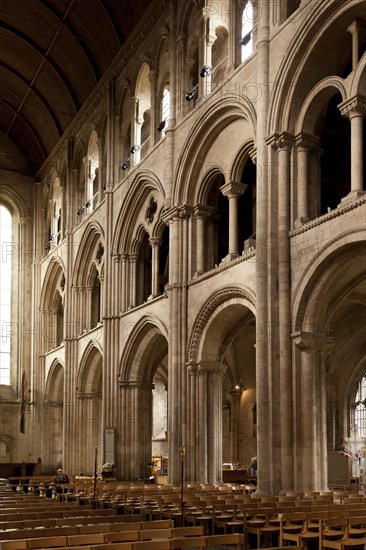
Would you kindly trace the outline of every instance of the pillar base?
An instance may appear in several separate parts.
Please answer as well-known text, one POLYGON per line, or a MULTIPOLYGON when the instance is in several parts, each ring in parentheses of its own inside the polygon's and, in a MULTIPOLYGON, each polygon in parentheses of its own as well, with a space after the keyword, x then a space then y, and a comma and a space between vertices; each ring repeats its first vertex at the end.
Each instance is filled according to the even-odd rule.
POLYGON ((348 202, 357 200, 359 198, 365 195, 366 193, 366 191, 362 190, 356 190, 352 191, 345 197, 341 199, 341 203, 337 206, 340 206, 348 202))

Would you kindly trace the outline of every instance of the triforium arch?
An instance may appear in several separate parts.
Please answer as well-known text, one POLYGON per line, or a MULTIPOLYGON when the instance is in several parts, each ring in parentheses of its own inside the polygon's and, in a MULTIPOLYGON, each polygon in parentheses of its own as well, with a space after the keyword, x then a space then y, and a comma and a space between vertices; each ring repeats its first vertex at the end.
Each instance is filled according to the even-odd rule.
POLYGON ((43 281, 40 303, 40 320, 42 328, 42 349, 44 353, 61 345, 64 339, 64 302, 65 280, 65 270, 61 260, 53 258, 49 265, 43 281))
POLYGON ((59 360, 55 360, 52 364, 48 372, 45 385, 43 400, 43 405, 41 429, 44 434, 41 444, 43 446, 41 454, 44 467, 51 471, 57 466, 62 467, 64 463, 63 449, 64 445, 63 420, 64 390, 64 366, 59 360))
POLYGON ((70 435, 74 439, 73 470, 81 473, 90 474, 94 473, 95 455, 95 448, 98 447, 98 458, 99 464, 104 451, 103 444, 103 430, 104 426, 102 413, 103 361, 102 350, 91 341, 86 347, 81 358, 75 385, 75 395, 72 396, 74 407, 74 425, 70 435), (82 446, 79 442, 83 442, 82 446))
POLYGON ((256 456, 256 431, 254 410, 256 401, 255 350, 255 301, 253 292, 249 288, 225 286, 213 294, 202 307, 192 326, 188 343, 187 386, 188 399, 186 444, 187 448, 187 478, 194 481, 207 482, 222 482, 222 461, 233 462, 248 465, 252 456, 256 456), (223 453, 223 441, 226 447, 223 453))
POLYGON ((164 285, 161 281, 164 276, 164 266, 168 260, 168 234, 161 220, 165 197, 164 190, 158 178, 150 172, 141 171, 132 182, 117 221, 112 246, 113 254, 118 272, 116 276, 122 278, 123 292, 121 292, 122 300, 118 307, 123 312, 163 293, 164 285))
POLYGON ((295 484, 302 490, 316 490, 328 488, 327 452, 341 450, 349 433, 348 428, 350 420, 346 418, 347 406, 350 396, 347 392, 354 392, 354 385, 348 384, 349 380, 360 374, 360 362, 365 360, 366 338, 364 328, 366 290, 365 285, 366 272, 364 259, 366 247, 362 232, 358 231, 326 244, 315 256, 313 266, 298 284, 294 300, 295 324, 292 336, 294 367, 294 408, 297 412, 294 444, 297 454, 296 459, 295 484))
MULTIPOLYGON (((118 423, 120 427, 117 463, 120 469, 122 479, 143 479, 148 476, 147 465, 151 461, 152 451, 152 424, 154 377, 158 376, 166 381, 167 376, 168 354, 168 332, 163 323, 154 317, 144 316, 133 328, 128 337, 126 345, 121 358, 119 375, 120 399, 118 423)), ((169 423, 167 429, 169 440, 169 423)))
POLYGON ((104 264, 104 233, 98 223, 91 223, 82 236, 76 259, 72 277, 73 289, 73 309, 75 324, 75 328, 78 334, 93 329, 101 322, 103 314, 103 286, 104 264))

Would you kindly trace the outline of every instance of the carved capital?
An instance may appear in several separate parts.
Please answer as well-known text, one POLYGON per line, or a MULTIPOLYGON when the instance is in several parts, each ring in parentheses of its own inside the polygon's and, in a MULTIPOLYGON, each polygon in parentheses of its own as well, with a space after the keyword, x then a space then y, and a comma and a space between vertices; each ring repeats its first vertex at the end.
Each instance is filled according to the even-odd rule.
POLYGON ((355 97, 345 101, 338 105, 338 107, 342 115, 351 119, 354 117, 361 117, 365 116, 366 112, 366 97, 358 95, 355 97))
POLYGON ((221 190, 222 194, 228 198, 238 197, 245 193, 245 192, 247 188, 247 184, 242 183, 233 181, 226 183, 220 187, 220 192, 221 190))
POLYGON ((319 139, 315 136, 309 135, 311 134, 301 133, 296 136, 295 140, 295 144, 297 151, 310 151, 315 149, 319 147, 319 139))

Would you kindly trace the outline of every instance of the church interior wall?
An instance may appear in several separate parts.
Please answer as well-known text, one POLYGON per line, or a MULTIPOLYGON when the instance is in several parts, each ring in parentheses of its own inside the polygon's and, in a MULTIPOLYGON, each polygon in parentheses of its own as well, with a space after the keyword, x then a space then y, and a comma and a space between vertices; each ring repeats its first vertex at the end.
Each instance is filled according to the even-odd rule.
MULTIPOLYGON (((40 447, 45 471, 61 463, 73 474, 93 470, 93 448, 98 444, 101 464, 104 456, 104 429, 116 428, 115 471, 120 479, 141 479, 152 455, 168 456, 168 480, 174 484, 180 479, 179 447, 188 446, 187 481, 221 482, 221 462, 241 463, 245 468, 257 453, 257 440, 268 441, 268 453, 259 450, 259 485, 273 493, 289 487, 327 486, 326 453, 342 445, 350 433, 351 402, 347 393, 356 391, 345 383, 356 369, 360 378, 364 369, 361 327, 365 316, 364 257, 366 206, 364 187, 356 189, 350 156, 344 152, 347 180, 337 191, 336 205, 328 208, 320 192, 325 180, 320 171, 334 172, 320 158, 323 133, 338 132, 353 155, 351 127, 343 125, 349 102, 354 100, 365 117, 364 77, 357 80, 351 70, 352 40, 346 26, 356 17, 366 19, 363 3, 344 0, 338 6, 305 0, 286 21, 270 25, 268 82, 260 82, 259 49, 240 65, 200 78, 197 73, 207 56, 220 56, 220 51, 206 52, 201 31, 204 13, 195 2, 180 3, 176 28, 169 28, 176 15, 163 11, 144 36, 135 36, 136 52, 130 60, 120 53, 111 69, 82 110, 72 128, 72 149, 61 144, 38 175, 34 198, 17 210, 16 219, 26 218, 26 247, 33 252, 22 270, 27 273, 22 284, 24 318, 34 335, 18 348, 32 382, 32 399, 27 410, 29 433, 18 437, 16 420, 10 417, 17 405, 19 372, 12 371, 13 394, 3 406, 2 432, 15 440, 0 461, 27 461, 40 447), (163 90, 169 85, 172 126, 158 134, 163 90), (242 239, 243 204, 251 192, 251 234, 242 239), (267 201, 265 225, 256 233, 257 213, 267 201), (164 266, 158 263, 167 229, 170 243, 164 266), (188 103, 183 96, 194 85, 197 97, 188 103), (264 347, 268 358, 266 365, 260 363, 264 347), (340 104, 328 106, 336 93, 340 104), (342 43, 348 45, 338 57, 342 43), (339 115, 343 122, 331 123, 339 115), (268 100, 268 117, 263 115, 268 100)), ((226 49, 231 28, 227 15, 211 14, 207 26, 226 49)), ((20 196, 28 191, 29 179, 6 173, 6 185, 20 196)), ((253 35, 256 40, 264 36, 264 8, 261 0, 253 35)), ((365 140, 365 123, 357 138, 365 140)), ((335 155, 334 164, 339 167, 343 158, 335 155)), ((324 158, 332 150, 326 141, 324 158)))

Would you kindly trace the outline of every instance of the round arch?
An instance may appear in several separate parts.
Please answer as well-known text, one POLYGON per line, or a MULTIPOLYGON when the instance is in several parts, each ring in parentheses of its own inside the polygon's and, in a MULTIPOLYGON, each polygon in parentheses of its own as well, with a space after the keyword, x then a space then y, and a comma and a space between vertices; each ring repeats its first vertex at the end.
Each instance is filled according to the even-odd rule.
POLYGON ((177 164, 174 180, 174 186, 172 194, 172 199, 174 204, 190 203, 196 199, 197 187, 197 181, 201 180, 201 173, 208 151, 214 144, 218 137, 230 124, 240 121, 247 123, 248 127, 244 129, 252 140, 255 135, 256 115, 253 106, 246 97, 230 94, 219 97, 212 102, 206 111, 201 114, 193 126, 185 143, 182 148, 182 152, 177 164))

